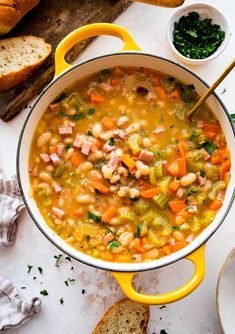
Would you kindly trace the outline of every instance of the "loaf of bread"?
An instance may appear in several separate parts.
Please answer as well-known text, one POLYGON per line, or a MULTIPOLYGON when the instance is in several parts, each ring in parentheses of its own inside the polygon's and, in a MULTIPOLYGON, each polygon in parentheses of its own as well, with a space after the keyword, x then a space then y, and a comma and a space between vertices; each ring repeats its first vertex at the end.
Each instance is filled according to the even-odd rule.
POLYGON ((147 305, 136 303, 128 299, 124 299, 114 304, 105 314, 97 325, 92 334, 146 334, 150 311, 149 310, 149 305, 147 305))
POLYGON ((0 35, 6 34, 20 21, 22 17, 38 4, 40 0, 0 0, 0 35))
POLYGON ((31 76, 33 70, 40 66, 41 63, 48 57, 51 52, 51 45, 47 43, 41 38, 33 36, 23 36, 19 37, 16 37, 5 39, 0 40, 0 91, 4 91, 17 85, 25 80, 31 76))

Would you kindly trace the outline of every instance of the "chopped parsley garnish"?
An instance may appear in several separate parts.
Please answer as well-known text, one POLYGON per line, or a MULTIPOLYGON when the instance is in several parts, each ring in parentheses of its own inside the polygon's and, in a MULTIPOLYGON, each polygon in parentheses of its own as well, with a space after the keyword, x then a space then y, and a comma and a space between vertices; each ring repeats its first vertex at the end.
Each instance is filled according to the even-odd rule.
POLYGON ((43 269, 40 267, 38 267, 38 270, 41 275, 43 273, 43 269))
POLYGON ((83 112, 79 112, 81 113, 78 113, 70 117, 72 120, 79 120, 85 117, 85 116, 83 112))
POLYGON ((63 298, 59 298, 61 299, 59 300, 61 305, 64 304, 64 299, 63 298))
POLYGON ((180 96, 183 102, 189 103, 193 101, 195 97, 194 86, 190 85, 179 85, 178 87, 180 92, 180 96))
POLYGON ((88 136, 93 136, 92 132, 90 131, 92 130, 88 130, 87 133, 88 136))
POLYGON ((55 266, 58 267, 59 267, 60 261, 62 257, 62 254, 58 254, 60 255, 55 255, 54 258, 56 259, 55 266))
POLYGON ((28 265, 28 269, 27 273, 30 273, 33 267, 34 266, 28 265))
POLYGON ((94 108, 90 108, 87 113, 89 115, 93 115, 95 113, 95 109, 94 108))
POLYGON ((232 114, 230 115, 234 123, 235 121, 235 114, 232 114))
POLYGON ((112 136, 109 140, 108 144, 111 146, 114 146, 115 142, 115 140, 112 136))
POLYGON ((100 222, 101 221, 101 217, 89 211, 87 213, 88 218, 96 222, 100 222))
POLYGON ((114 251, 112 250, 116 247, 118 247, 122 244, 118 241, 112 241, 109 245, 109 250, 112 251, 114 251))
POLYGON ((203 143, 203 146, 208 153, 211 154, 212 154, 213 151, 217 148, 215 144, 211 141, 205 141, 207 142, 203 143))
POLYGON ((49 295, 48 291, 44 289, 40 291, 40 294, 44 296, 45 296, 49 295))
POLYGON ((63 111, 62 110, 59 114, 60 117, 63 118, 67 116, 67 114, 63 111))
POLYGON ((172 229, 178 231, 180 230, 179 226, 172 226, 172 229))
POLYGON ((66 152, 67 151, 71 148, 72 148, 72 144, 67 144, 65 147, 66 152))
POLYGON ((86 235, 86 240, 89 241, 90 239, 90 235, 86 235))
POLYGON ((197 59, 203 59, 208 57, 216 51, 223 41, 225 37, 225 32, 221 29, 220 25, 212 23, 212 19, 208 18, 200 18, 199 13, 195 12, 191 12, 186 16, 182 16, 179 21, 174 23, 173 38, 173 43, 176 49, 183 55, 188 58, 197 59))
POLYGON ((68 255, 66 258, 65 256, 65 260, 70 261, 71 263, 71 259, 68 255))
POLYGON ((204 171, 200 171, 199 173, 201 177, 205 177, 205 172, 204 171))
POLYGON ((82 289, 82 294, 85 294, 86 290, 85 292, 85 289, 82 289))
POLYGON ((21 286, 21 289, 25 289, 27 288, 23 286, 22 288, 21 286))
POLYGON ((134 237, 136 238, 140 238, 140 234, 142 230, 142 225, 138 225, 137 227, 137 231, 134 233, 134 237))
POLYGON ((55 104, 59 102, 65 98, 66 98, 66 94, 63 92, 51 103, 55 104))

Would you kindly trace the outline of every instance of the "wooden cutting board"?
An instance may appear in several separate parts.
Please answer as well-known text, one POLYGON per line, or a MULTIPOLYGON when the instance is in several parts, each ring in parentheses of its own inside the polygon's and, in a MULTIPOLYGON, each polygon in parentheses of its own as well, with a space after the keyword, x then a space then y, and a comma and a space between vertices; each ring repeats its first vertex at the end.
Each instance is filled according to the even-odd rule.
MULTIPOLYGON (((76 28, 90 23, 99 22, 112 22, 120 13, 126 9, 129 4, 128 0, 58 0, 54 1, 48 0, 41 0, 38 6, 36 7, 27 15, 23 19, 14 29, 10 34, 4 37, 8 37, 26 35, 33 35, 43 37, 48 43, 52 44, 52 53, 41 66, 29 79, 16 87, 0 93, 0 118, 5 121, 8 121, 18 114, 31 98, 38 94, 53 78, 54 72, 54 54, 56 47, 63 38, 76 28)), ((68 54, 67 61, 72 62, 91 40, 91 39, 82 42, 75 46, 68 54)))

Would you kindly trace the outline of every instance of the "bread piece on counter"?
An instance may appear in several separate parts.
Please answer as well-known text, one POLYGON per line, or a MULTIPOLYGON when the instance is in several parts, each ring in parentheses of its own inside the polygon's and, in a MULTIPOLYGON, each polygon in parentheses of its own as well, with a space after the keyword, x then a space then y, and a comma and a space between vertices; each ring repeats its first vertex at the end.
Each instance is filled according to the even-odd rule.
POLYGON ((147 305, 136 303, 128 299, 123 299, 114 304, 104 315, 103 317, 97 325, 92 334, 132 334, 130 333, 139 334, 147 334, 147 326, 149 318, 150 311, 149 310, 149 305, 147 305))
POLYGON ((7 39, 0 40, 0 91, 3 91, 13 87, 26 80, 31 74, 33 70, 40 66, 43 62, 49 55, 51 52, 51 45, 46 43, 43 39, 38 37, 32 36, 22 36, 20 37, 15 37, 7 39))
POLYGON ((26 14, 34 7, 39 3, 39 0, 0 0, 0 35, 6 34, 20 21, 22 17, 26 14))

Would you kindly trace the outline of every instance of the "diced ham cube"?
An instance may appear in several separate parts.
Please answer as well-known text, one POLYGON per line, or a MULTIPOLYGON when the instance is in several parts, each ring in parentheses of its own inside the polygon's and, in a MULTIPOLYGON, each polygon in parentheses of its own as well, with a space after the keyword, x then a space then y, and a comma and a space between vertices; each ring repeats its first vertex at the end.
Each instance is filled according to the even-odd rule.
POLYGON ((152 93, 154 92, 149 91, 146 97, 146 98, 148 101, 153 100, 157 99, 156 98, 156 94, 152 93))
POLYGON ((68 135, 72 134, 72 127, 70 126, 60 126, 59 129, 59 134, 62 135, 68 135))
POLYGON ((203 184, 204 186, 207 180, 206 177, 202 177, 200 174, 200 172, 195 173, 197 174, 197 178, 199 185, 203 186, 203 184))
POLYGON ((221 204, 224 202, 225 195, 225 191, 224 190, 220 190, 218 194, 217 198, 221 204))
POLYGON ((91 148, 93 145, 91 142, 87 141, 86 140, 82 148, 81 153, 86 154, 84 155, 88 155, 91 149, 91 148))
POLYGON ((114 145, 112 146, 107 143, 105 145, 104 143, 103 149, 105 153, 108 153, 112 151, 116 148, 114 145))
POLYGON ((108 92, 112 87, 110 84, 106 83, 102 83, 99 85, 104 91, 108 92))
POLYGON ((121 160, 120 158, 116 156, 112 156, 108 163, 108 165, 115 167, 116 167, 121 160))
POLYGON ((62 189, 59 184, 53 181, 52 184, 52 186, 56 194, 60 193, 62 190, 62 189))
POLYGON ((118 136, 122 139, 124 139, 126 136, 126 134, 123 130, 117 129, 114 131, 114 134, 118 136))
POLYGON ((61 156, 63 154, 64 150, 64 144, 57 144, 56 148, 56 152, 58 156, 61 156))
POLYGON ((53 214, 58 218, 61 219, 64 217, 65 213, 64 211, 58 208, 54 207, 52 209, 53 214))
POLYGON ((153 159, 154 155, 153 152, 145 150, 146 149, 142 149, 140 152, 139 157, 138 155, 138 159, 140 159, 140 160, 149 162, 153 159))
POLYGON ((110 232, 108 233, 104 236, 102 243, 103 241, 103 244, 107 246, 109 243, 110 242, 114 239, 114 237, 113 233, 110 232))
POLYGON ((195 233, 191 233, 185 240, 187 242, 191 243, 195 238, 195 233))
POLYGON ((204 160, 209 160, 211 156, 205 149, 206 148, 202 148, 199 152, 201 156, 204 160))
POLYGON ((182 198, 185 194, 185 192, 186 192, 184 188, 180 187, 179 187, 176 193, 176 195, 178 198, 182 198))
POLYGON ((191 214, 197 213, 197 206, 196 205, 192 205, 187 207, 187 212, 191 214))
POLYGON ((155 134, 160 134, 164 132, 165 130, 166 132, 166 130, 165 126, 161 125, 160 125, 157 127, 156 128, 153 132, 155 134))
POLYGON ((41 153, 40 155, 40 159, 41 158, 43 162, 47 163, 50 162, 50 158, 48 154, 45 153, 41 153))
POLYGON ((85 137, 81 135, 77 134, 75 138, 75 141, 73 142, 73 146, 77 148, 80 148, 84 145, 85 141, 85 137))
POLYGON ((198 119, 197 126, 198 128, 202 128, 204 123, 202 119, 198 119))
POLYGON ((55 165, 57 166, 61 164, 61 160, 60 159, 56 153, 54 153, 50 155, 50 158, 55 165))

